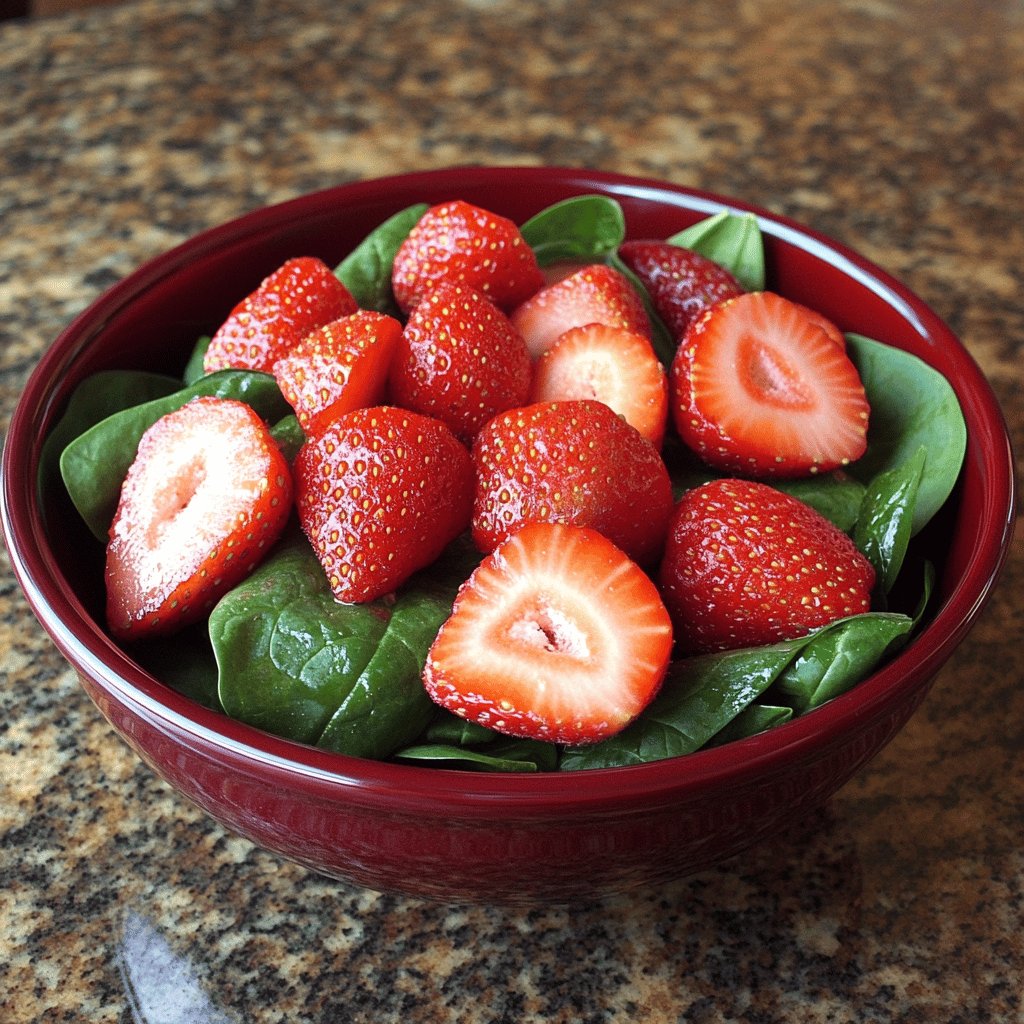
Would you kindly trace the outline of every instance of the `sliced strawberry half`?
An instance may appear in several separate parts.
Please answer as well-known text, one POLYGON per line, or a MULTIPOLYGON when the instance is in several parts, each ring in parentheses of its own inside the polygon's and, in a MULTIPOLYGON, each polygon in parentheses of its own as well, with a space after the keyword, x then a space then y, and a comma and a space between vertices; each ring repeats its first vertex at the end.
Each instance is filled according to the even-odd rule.
POLYGON ((657 312, 677 341, 696 315, 716 302, 743 293, 743 287, 729 271, 700 253, 663 241, 636 240, 623 243, 619 250, 620 258, 637 276, 648 290, 657 312))
POLYGON ((730 473, 758 477, 798 477, 831 470, 859 459, 866 449, 869 407, 859 374, 843 349, 804 308, 772 292, 744 294, 712 306, 691 323, 677 351, 671 370, 672 413, 680 436, 706 463, 730 473))
POLYGON ((272 373, 274 364, 310 333, 330 322, 357 311, 357 303, 347 289, 322 260, 314 257, 300 257, 289 260, 265 279, 257 289, 238 304, 213 336, 204 356, 205 373, 228 368, 244 369, 272 373))
POLYGON ((558 524, 532 524, 515 533, 482 562, 461 589, 450 617, 443 625, 429 653, 424 672, 425 687, 434 701, 460 716, 502 733, 574 745, 595 742, 622 730, 652 701, 664 678, 673 644, 670 618, 652 581, 619 549, 595 530, 558 524))
POLYGON ((510 220, 462 200, 454 200, 428 208, 399 248, 392 269, 392 290, 399 307, 408 314, 439 282, 466 285, 480 292, 501 309, 507 312, 537 291, 545 282, 533 251, 523 238, 516 224, 510 220))
POLYGON ((668 389, 667 376, 648 339, 625 328, 591 324, 566 331, 535 364, 531 397, 531 402, 583 399, 594 399, 605 403, 656 447, 661 447, 668 414, 668 389))
POLYGON ((522 335, 532 358, 537 359, 564 333, 573 328, 595 323, 621 327, 646 337, 650 337, 650 324, 640 296, 623 274, 605 264, 590 264, 551 285, 546 286, 512 312, 511 321, 522 335))
POLYGON ((106 551, 107 620, 113 634, 128 639, 173 632, 206 615, 220 596, 252 571, 280 533, 290 513, 292 486, 288 465, 261 418, 242 401, 202 396, 158 420, 143 436, 124 483, 106 551))
POLYGON ((402 332, 402 325, 390 316, 372 311, 359 311, 316 330, 302 340, 285 356, 274 364, 273 373, 284 396, 294 409, 301 426, 306 433, 316 432, 321 426, 336 416, 353 409, 377 404, 383 399, 391 360, 402 332))

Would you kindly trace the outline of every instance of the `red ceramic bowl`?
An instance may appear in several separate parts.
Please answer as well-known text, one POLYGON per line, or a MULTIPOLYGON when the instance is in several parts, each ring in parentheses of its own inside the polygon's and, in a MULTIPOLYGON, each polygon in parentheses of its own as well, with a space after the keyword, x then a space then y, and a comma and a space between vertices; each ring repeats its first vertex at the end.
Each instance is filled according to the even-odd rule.
POLYGON ((160 776, 226 826, 266 848, 325 874, 370 887, 457 901, 569 900, 661 881, 706 867, 786 827, 826 800, 891 739, 921 702, 938 670, 963 639, 986 601, 1007 552, 1014 512, 1011 450, 999 408, 980 370, 952 333, 918 297, 857 254, 784 218, 755 209, 765 236, 771 288, 818 308, 844 328, 908 349, 941 371, 955 387, 968 423, 968 447, 962 475, 948 508, 919 539, 940 568, 934 617, 901 654, 866 681, 814 713, 760 736, 688 756, 640 766, 560 775, 501 776, 365 761, 288 742, 204 709, 145 672, 104 632, 95 566, 83 563, 70 509, 42 506, 36 481, 42 443, 75 385, 96 370, 123 367, 179 372, 196 337, 221 321, 234 302, 291 255, 319 255, 333 265, 386 216, 414 202, 464 198, 521 222, 542 207, 575 194, 603 192, 621 201, 631 237, 665 237, 725 207, 749 211, 749 206, 657 182, 572 169, 468 168, 415 174, 334 188, 248 215, 203 234, 150 262, 98 299, 60 335, 33 373, 11 423, 3 461, 3 527, 16 574, 37 616, 113 728, 160 776))

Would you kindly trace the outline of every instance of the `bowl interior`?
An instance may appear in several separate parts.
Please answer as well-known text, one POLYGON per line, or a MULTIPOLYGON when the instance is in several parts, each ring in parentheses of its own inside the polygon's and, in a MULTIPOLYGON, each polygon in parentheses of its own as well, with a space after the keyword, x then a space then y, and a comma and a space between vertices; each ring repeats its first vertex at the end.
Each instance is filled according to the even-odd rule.
MULTIPOLYGON (((137 368, 179 374, 198 336, 213 331, 237 301, 286 258, 316 254, 333 266, 385 217, 413 203, 463 198, 522 222, 542 207, 575 194, 599 192, 615 196, 624 207, 629 237, 663 238, 721 209, 754 209, 703 193, 615 175, 565 169, 462 168, 342 186, 257 212, 205 233, 149 263, 104 294, 61 334, 32 375, 11 425, 4 456, 3 524, 17 573, 38 616, 67 657, 84 673, 211 739, 249 751, 254 759, 276 758, 337 779, 391 785, 437 787, 437 778, 454 774, 459 791, 551 793, 554 800, 579 790, 579 780, 494 778, 391 765, 374 765, 280 741, 199 707, 147 675, 108 639, 102 628, 102 553, 89 538, 60 486, 36 484, 46 436, 76 385, 92 372, 114 368, 137 368)), ((765 735, 686 758, 686 768, 653 765, 585 774, 632 776, 646 793, 658 774, 675 785, 690 771, 695 786, 710 773, 752 770, 760 759, 783 756, 787 748, 828 741, 865 714, 876 713, 927 682, 972 624, 1005 558, 1013 512, 1012 462, 1005 427, 992 393, 974 362, 937 316, 907 289, 846 248, 782 218, 756 210, 765 239, 770 288, 821 310, 841 327, 908 350, 938 368, 954 385, 968 422, 967 459, 954 498, 914 544, 939 567, 939 595, 929 624, 899 657, 833 705, 765 735)))

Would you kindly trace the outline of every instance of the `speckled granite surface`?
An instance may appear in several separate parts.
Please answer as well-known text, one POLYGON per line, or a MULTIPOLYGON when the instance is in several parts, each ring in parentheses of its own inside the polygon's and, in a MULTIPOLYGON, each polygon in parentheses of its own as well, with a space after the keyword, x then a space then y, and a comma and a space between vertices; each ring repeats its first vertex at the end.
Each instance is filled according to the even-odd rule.
MULTIPOLYGON (((848 243, 908 282, 962 335, 998 391, 1019 449, 1024 421, 1020 382, 1024 324, 1024 127, 1024 3, 938 0, 780 0, 776 4, 504 0, 334 2, 330 0, 156 0, 51 20, 0 25, 0 430, 40 352, 74 313, 142 261, 201 229, 255 207, 349 179, 456 163, 563 163, 651 175, 744 198, 808 222, 848 243)), ((806 827, 716 869, 665 888, 568 910, 453 909, 351 889, 323 880, 228 835, 165 787, 115 738, 33 620, 4 560, 0 566, 0 1020, 7 1022, 361 1021, 570 1022, 1024 1022, 1024 657, 1021 646, 1023 539, 1020 535, 1002 584, 983 618, 903 734, 806 827)))

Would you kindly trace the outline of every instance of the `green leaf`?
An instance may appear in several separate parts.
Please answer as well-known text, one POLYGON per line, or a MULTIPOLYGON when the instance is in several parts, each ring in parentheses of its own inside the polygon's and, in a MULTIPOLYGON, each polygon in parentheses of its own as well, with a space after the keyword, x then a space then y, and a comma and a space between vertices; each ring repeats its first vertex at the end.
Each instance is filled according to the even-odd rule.
POLYGON ((861 376, 871 409, 867 453, 849 468, 849 473, 867 485, 880 474, 912 461, 922 446, 927 451, 927 458, 921 478, 911 524, 911 536, 916 535, 945 503, 957 481, 966 449, 966 426, 954 389, 941 374, 914 355, 856 334, 848 334, 847 339, 849 353, 861 376))
POLYGON ((344 605, 334 600, 321 565, 301 534, 282 543, 261 566, 217 603, 207 624, 219 674, 218 693, 225 712, 232 717, 285 738, 312 743, 358 683, 362 673, 378 649, 392 613, 383 603, 344 605))
POLYGON ((499 740, 501 734, 477 723, 462 718, 438 706, 433 717, 417 740, 422 744, 464 747, 483 746, 499 740))
POLYGON ((926 451, 922 446, 907 462, 877 475, 866 488, 853 534, 854 541, 858 548, 869 560, 876 571, 877 581, 883 594, 888 594, 892 589, 903 563, 910 540, 913 514, 926 462, 926 451))
POLYGON ((865 486, 840 470, 823 475, 793 480, 770 481, 771 486, 796 498, 813 508, 845 533, 853 529, 860 513, 865 486))
MULTIPOLYGON (((71 395, 64 413, 52 429, 44 443, 40 459, 39 484, 42 494, 52 493, 53 488, 61 484, 60 465, 61 454, 70 442, 101 421, 113 414, 136 404, 168 395, 180 388, 180 382, 169 376, 141 371, 110 370, 97 372, 84 379, 71 395)), ((42 505, 45 509, 49 503, 44 499, 42 505)))
POLYGON ((496 743, 482 750, 442 743, 423 743, 400 749, 394 756, 399 759, 425 764, 433 762, 442 767, 507 773, 524 772, 551 771, 557 767, 557 749, 554 745, 523 739, 496 743))
POLYGON ((559 766, 564 770, 592 769, 643 763, 694 752, 702 747, 770 686, 811 638, 805 637, 767 646, 693 657, 673 663, 660 693, 640 717, 620 733, 590 746, 566 749, 559 766))
POLYGON ((193 700, 213 710, 223 711, 218 694, 218 673, 205 622, 200 622, 170 636, 145 640, 133 646, 131 655, 158 680, 193 700))
POLYGON ((817 631, 776 681, 771 693, 781 696, 799 714, 803 714, 842 694, 869 675, 898 641, 909 633, 915 622, 906 615, 881 612, 871 612, 841 620, 817 631))
POLYGON ((65 447, 60 459, 60 471, 72 501, 96 538, 105 542, 116 509, 122 483, 136 455, 139 442, 147 429, 163 416, 179 408, 197 396, 209 395, 240 400, 249 404, 266 420, 279 419, 290 411, 273 377, 267 374, 233 370, 224 370, 203 377, 191 385, 160 397, 118 411, 97 422, 65 447))
POLYGON ((395 313, 395 308, 391 286, 391 278, 394 259, 404 240, 429 207, 424 202, 403 209, 380 224, 336 267, 334 273, 350 292, 360 308, 386 313, 395 313))
POLYGON ((289 414, 273 425, 271 433, 289 464, 293 462, 299 450, 305 441, 305 434, 295 414, 289 414))
POLYGON ((427 654, 441 626, 451 612, 451 601, 439 590, 414 588, 406 590, 398 597, 385 631, 369 662, 347 693, 316 742, 322 748, 356 756, 384 758, 414 740, 431 718, 435 706, 422 685, 422 674, 427 654))
POLYGON ((744 709, 705 745, 708 747, 716 747, 761 733, 784 724, 792 718, 794 713, 792 707, 772 705, 754 702, 744 709))
POLYGON ((763 238, 757 219, 753 214, 722 211, 687 228, 668 239, 670 243, 698 252, 730 271, 748 291, 762 291, 765 286, 765 262, 763 238))
POLYGON ((204 366, 204 361, 207 350, 212 340, 212 336, 204 336, 199 338, 187 362, 183 375, 183 383, 187 386, 194 383, 206 374, 204 366))
POLYGON ((544 267, 565 261, 599 262, 616 250, 625 238, 625 218, 620 204, 612 198, 599 195, 583 195, 564 200, 545 208, 522 225, 520 231, 527 243, 533 250, 540 266, 544 267))
POLYGON ((657 312, 649 293, 634 271, 625 264, 616 251, 607 256, 607 264, 622 274, 630 283, 643 303, 651 329, 651 343, 656 354, 664 366, 670 367, 676 351, 676 342, 657 312))

